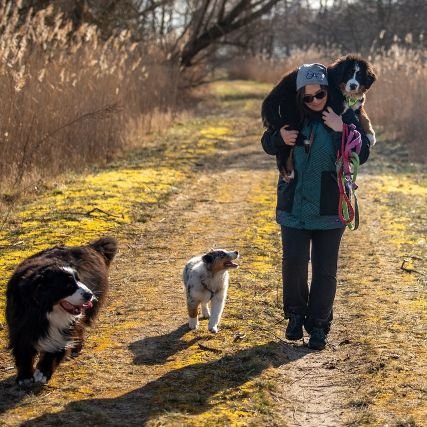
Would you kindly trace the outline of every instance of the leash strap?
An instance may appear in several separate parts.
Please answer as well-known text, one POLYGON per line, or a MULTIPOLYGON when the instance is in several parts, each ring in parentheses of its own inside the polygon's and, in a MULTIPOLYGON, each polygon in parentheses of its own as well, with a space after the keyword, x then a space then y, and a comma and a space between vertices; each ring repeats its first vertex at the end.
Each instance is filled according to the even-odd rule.
POLYGON ((344 224, 351 230, 356 230, 359 226, 359 210, 357 198, 355 192, 357 188, 356 181, 358 170, 360 164, 359 155, 362 143, 360 134, 353 124, 348 125, 344 123, 343 128, 341 144, 341 150, 338 151, 337 156, 336 166, 339 190, 339 200, 338 213, 340 221, 344 224))

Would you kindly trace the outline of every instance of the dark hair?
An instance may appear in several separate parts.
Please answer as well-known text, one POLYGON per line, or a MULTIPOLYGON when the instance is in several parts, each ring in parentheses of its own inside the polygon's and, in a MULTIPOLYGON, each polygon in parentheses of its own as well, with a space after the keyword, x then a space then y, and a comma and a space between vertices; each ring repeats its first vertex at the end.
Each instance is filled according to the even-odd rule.
MULTIPOLYGON (((300 121, 300 126, 302 126, 304 119, 313 111, 309 109, 304 101, 305 91, 305 86, 300 88, 297 92, 296 96, 297 108, 300 121)), ((324 85, 320 85, 321 89, 326 91, 327 93, 328 91, 328 86, 324 85)))

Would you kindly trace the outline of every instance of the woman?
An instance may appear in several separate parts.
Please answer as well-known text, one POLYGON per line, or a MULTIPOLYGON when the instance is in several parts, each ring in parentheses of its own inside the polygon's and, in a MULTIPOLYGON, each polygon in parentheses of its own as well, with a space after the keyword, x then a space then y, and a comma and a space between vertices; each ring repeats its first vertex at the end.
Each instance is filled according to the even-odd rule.
MULTIPOLYGON (((296 75, 296 111, 302 124, 300 130, 292 130, 286 124, 279 129, 267 129, 262 138, 262 146, 266 153, 277 156, 283 145, 292 148, 293 177, 288 179, 279 178, 277 192, 278 196, 276 214, 277 221, 281 226, 283 255, 282 264, 284 315, 289 321, 284 335, 290 340, 297 340, 303 337, 303 326, 310 335, 308 346, 312 349, 324 350, 332 318, 332 312, 336 289, 336 274, 339 248, 345 225, 341 223, 338 214, 339 194, 335 162, 337 150, 341 143, 343 123, 353 123, 361 134, 362 140, 362 148, 359 156, 361 164, 365 162, 369 155, 369 141, 351 108, 340 117, 328 105, 328 84, 326 67, 320 64, 305 64, 298 68, 296 75), (308 284, 308 264, 311 256, 312 266, 312 279, 310 288, 308 284)), ((287 83, 283 81, 271 91, 278 92, 278 86, 287 83)))

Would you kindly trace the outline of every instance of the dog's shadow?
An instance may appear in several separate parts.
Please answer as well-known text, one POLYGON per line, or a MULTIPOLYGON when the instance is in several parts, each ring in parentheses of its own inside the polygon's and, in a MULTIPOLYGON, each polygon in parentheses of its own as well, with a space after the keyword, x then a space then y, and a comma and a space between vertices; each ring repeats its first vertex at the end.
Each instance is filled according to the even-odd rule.
POLYGON ((20 402, 30 395, 38 396, 46 391, 46 387, 42 385, 32 385, 28 387, 19 387, 16 383, 16 376, 14 375, 0 381, 0 415, 11 409, 19 405, 20 402))
POLYGON ((186 333, 191 332, 187 324, 186 324, 167 334, 149 337, 134 342, 129 345, 129 348, 134 355, 133 363, 139 365, 143 364, 150 365, 164 364, 172 356, 176 353, 190 347, 202 337, 195 337, 191 340, 185 341, 181 339, 186 333))
MULTIPOLYGON (((252 348, 241 350, 231 355, 227 355, 217 360, 205 363, 197 363, 173 370, 139 388, 117 397, 82 400, 70 403, 60 412, 49 414, 45 414, 21 425, 26 426, 67 425, 70 420, 74 422, 83 422, 87 425, 128 425, 143 426, 168 413, 188 416, 201 414, 211 409, 213 404, 211 398, 221 392, 236 389, 249 381, 260 376, 267 369, 273 367, 278 368, 290 361, 284 344, 272 341, 265 344, 252 348)), ((298 357, 302 357, 306 354, 302 351, 298 357)))
MULTIPOLYGON (((190 332, 187 323, 171 332, 164 335, 148 337, 130 344, 129 349, 133 352, 134 356, 133 363, 139 365, 143 364, 148 365, 162 364, 166 363, 169 358, 178 352, 184 350, 194 344, 198 340, 202 337, 195 337, 191 340, 185 341, 181 339, 186 333, 190 332)), ((16 381, 16 376, 10 376, 10 377, 0 381, 0 394, 2 397, 0 400, 0 414, 1 414, 18 405, 27 395, 39 395, 46 391, 46 387, 39 385, 33 385, 26 388, 17 386, 16 381)))

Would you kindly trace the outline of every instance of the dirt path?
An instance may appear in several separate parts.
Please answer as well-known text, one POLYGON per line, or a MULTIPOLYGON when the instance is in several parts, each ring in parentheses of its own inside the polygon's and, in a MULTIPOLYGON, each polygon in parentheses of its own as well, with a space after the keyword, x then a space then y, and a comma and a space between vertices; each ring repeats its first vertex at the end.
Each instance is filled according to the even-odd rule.
POLYGON ((427 335, 426 272, 426 176, 415 170, 410 173, 392 167, 394 146, 385 140, 372 154, 370 162, 364 166, 364 175, 359 179, 362 222, 359 230, 355 232, 346 231, 343 241, 339 266, 339 281, 334 315, 335 319, 327 350, 321 354, 313 353, 297 360, 291 374, 291 387, 284 385, 283 394, 291 393, 293 403, 284 407, 289 425, 304 426, 378 425, 383 426, 421 426, 427 423, 426 339, 427 335), (415 275, 401 268, 403 260, 408 260, 408 269, 418 269, 415 275), (419 267, 412 265, 415 258, 419 267))
MULTIPOLYGON (((202 124, 194 120, 191 131, 175 130, 175 140, 162 153, 161 164, 173 185, 161 201, 138 207, 138 220, 113 228, 120 240, 120 251, 112 269, 110 299, 95 328, 90 332, 83 355, 63 365, 48 386, 29 394, 18 390, 13 384, 10 356, 1 351, 1 391, 4 399, 0 405, 2 425, 131 425, 172 426, 263 425, 274 426, 423 425, 426 415, 425 399, 426 335, 425 284, 418 275, 400 270, 403 251, 412 250, 424 257, 426 250, 420 237, 425 226, 426 178, 412 172, 389 179, 380 166, 384 160, 374 160, 361 179, 363 217, 362 230, 345 235, 334 325, 327 349, 321 353, 309 351, 304 342, 292 343, 284 341, 281 308, 280 249, 279 230, 274 221, 275 185, 274 161, 262 152, 259 145, 258 111, 260 99, 267 88, 247 84, 216 86, 222 103, 210 105, 211 114, 202 124), (185 300, 181 282, 181 271, 186 259, 211 247, 238 249, 241 253, 240 269, 231 274, 229 295, 219 335, 208 334, 205 320, 198 332, 190 332, 186 326, 185 300), (399 207, 391 202, 396 194, 402 194, 399 207), (195 149, 194 137, 203 143, 203 150, 195 149), (419 209, 419 218, 413 219, 412 209, 419 209), (179 177, 167 173, 176 169, 179 177)), ((156 149, 134 159, 134 167, 143 169, 159 163, 156 149)))

